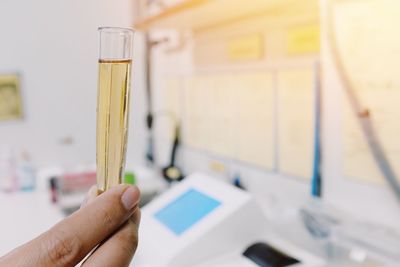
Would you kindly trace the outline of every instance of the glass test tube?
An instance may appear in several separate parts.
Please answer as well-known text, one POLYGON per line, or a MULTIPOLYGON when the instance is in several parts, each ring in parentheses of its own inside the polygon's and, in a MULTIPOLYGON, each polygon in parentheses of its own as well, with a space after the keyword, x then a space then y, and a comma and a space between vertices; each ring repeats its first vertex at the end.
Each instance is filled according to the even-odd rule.
POLYGON ((104 191, 115 185, 122 183, 122 179, 124 174, 127 138, 130 96, 130 82, 132 58, 133 30, 125 28, 105 27, 99 27, 100 41, 97 112, 96 152, 97 174, 97 186, 99 191, 104 191))

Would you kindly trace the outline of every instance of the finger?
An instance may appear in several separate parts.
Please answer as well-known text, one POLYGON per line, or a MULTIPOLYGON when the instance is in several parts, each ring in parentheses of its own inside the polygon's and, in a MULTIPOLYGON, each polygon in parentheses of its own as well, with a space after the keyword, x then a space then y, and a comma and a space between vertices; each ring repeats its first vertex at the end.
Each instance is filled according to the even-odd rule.
POLYGON ((77 264, 82 258, 98 244, 109 236, 123 224, 133 213, 139 200, 140 193, 136 186, 120 185, 109 190, 97 197, 91 202, 64 220, 59 223, 47 232, 17 250, 13 254, 20 255, 29 266, 69 266, 77 264))
POLYGON ((98 195, 98 190, 96 185, 93 185, 90 189, 85 197, 85 198, 82 203, 80 208, 81 208, 92 202, 98 195))
POLYGON ((138 229, 140 224, 141 218, 141 211, 139 208, 138 210, 134 212, 132 216, 131 215, 130 220, 132 220, 138 227, 138 229))
POLYGON ((129 266, 138 244, 138 230, 140 218, 140 211, 141 210, 137 209, 130 219, 114 234, 96 249, 90 257, 84 262, 83 267, 109 267, 107 266, 124 267, 129 266))
POLYGON ((50 240, 55 237, 59 237, 61 245, 61 251, 57 252, 54 257, 48 257, 51 263, 54 262, 54 258, 58 261, 61 259, 67 263, 60 266, 68 265, 72 262, 74 264, 78 262, 95 246, 105 239, 123 224, 131 215, 139 200, 139 192, 137 188, 131 186, 121 185, 107 191, 99 196, 90 203, 58 225, 50 231, 47 238, 50 240))

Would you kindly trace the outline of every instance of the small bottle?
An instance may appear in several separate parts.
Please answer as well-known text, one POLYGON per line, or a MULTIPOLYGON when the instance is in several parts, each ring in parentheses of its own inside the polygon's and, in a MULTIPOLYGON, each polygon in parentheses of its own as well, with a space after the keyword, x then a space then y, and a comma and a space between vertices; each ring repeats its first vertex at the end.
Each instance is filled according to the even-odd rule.
POLYGON ((21 153, 21 156, 18 163, 17 169, 17 173, 18 183, 21 191, 31 191, 35 189, 36 181, 36 174, 35 169, 31 161, 28 153, 24 151, 24 152, 21 153))
POLYGON ((51 177, 49 181, 50 189, 51 198, 51 202, 54 203, 58 202, 58 178, 56 177, 51 177))

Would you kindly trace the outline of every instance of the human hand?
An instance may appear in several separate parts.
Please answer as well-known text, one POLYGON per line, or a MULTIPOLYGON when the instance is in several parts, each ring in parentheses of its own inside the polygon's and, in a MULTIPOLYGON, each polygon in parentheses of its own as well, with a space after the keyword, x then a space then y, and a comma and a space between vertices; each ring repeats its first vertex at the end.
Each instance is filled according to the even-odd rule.
POLYGON ((121 267, 129 265, 138 245, 138 230, 140 219, 140 212, 138 205, 140 194, 136 186, 119 185, 97 196, 97 190, 91 189, 87 199, 79 210, 57 224, 48 231, 31 241, 14 250, 0 259, 0 267, 18 267, 27 266, 31 267, 46 266, 59 267, 74 266, 86 258, 81 266, 88 267, 94 266, 98 267, 105 266, 121 267))

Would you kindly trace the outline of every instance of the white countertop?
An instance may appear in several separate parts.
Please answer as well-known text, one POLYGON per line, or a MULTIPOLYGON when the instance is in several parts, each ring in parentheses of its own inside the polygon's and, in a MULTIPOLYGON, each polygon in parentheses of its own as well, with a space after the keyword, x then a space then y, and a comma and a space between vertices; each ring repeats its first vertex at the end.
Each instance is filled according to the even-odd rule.
POLYGON ((48 192, 39 190, 40 191, 24 192, 0 193, 0 237, 0 255, 3 255, 14 248, 32 239, 48 229, 64 217, 57 206, 52 204, 50 200, 50 195, 48 192))
MULTIPOLYGON (((50 194, 47 188, 47 183, 42 179, 38 183, 39 187, 34 192, 18 192, 8 193, 0 192, 0 256, 1 256, 18 246, 36 237, 54 225, 64 217, 60 209, 57 205, 51 203, 50 198, 50 194)), ((262 207, 270 213, 274 210, 273 205, 267 205, 262 207)), ((304 236, 299 236, 305 247, 309 248, 304 236)), ((380 266, 375 264, 367 265, 370 263, 364 263, 356 266, 380 266)), ((278 206, 275 209, 281 210, 282 207, 278 206)), ((263 199, 263 203, 271 202, 263 199)))

